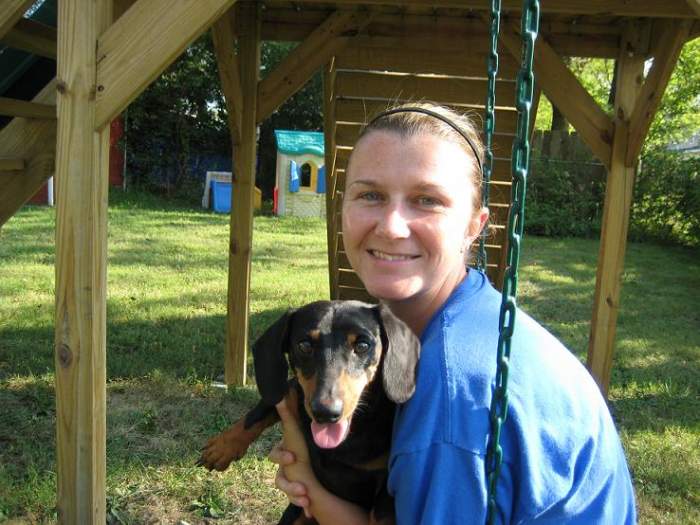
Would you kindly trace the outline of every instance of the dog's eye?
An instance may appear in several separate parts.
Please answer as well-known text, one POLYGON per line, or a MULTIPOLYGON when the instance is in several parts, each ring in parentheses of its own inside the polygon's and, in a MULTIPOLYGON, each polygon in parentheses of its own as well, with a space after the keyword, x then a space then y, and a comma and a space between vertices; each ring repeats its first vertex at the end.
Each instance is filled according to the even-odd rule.
POLYGON ((314 349, 309 341, 300 341, 297 345, 297 350, 298 348, 299 352, 305 355, 310 355, 314 349))
POLYGON ((354 348, 355 353, 359 354, 360 355, 366 354, 371 348, 371 344, 365 341, 359 341, 355 343, 354 348))

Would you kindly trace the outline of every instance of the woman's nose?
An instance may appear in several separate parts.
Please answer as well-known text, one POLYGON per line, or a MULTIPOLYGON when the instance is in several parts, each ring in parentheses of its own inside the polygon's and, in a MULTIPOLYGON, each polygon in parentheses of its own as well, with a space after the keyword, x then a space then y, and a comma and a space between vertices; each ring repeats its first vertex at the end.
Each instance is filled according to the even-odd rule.
POLYGON ((385 208, 378 222, 376 229, 377 234, 391 239, 404 238, 410 236, 410 230, 408 218, 400 206, 394 205, 390 205, 385 208))

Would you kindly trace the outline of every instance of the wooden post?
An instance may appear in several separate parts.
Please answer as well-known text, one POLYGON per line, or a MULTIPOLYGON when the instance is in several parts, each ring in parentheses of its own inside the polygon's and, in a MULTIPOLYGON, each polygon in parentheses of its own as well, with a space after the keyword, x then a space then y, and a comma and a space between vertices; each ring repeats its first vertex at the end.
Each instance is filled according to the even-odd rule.
POLYGON ((588 354, 588 367, 606 396, 608 391, 614 346, 617 316, 620 300, 621 277, 623 269, 630 210, 633 190, 635 166, 626 165, 625 160, 627 151, 630 119, 643 78, 644 56, 636 53, 633 44, 634 29, 630 21, 621 41, 616 82, 613 141, 606 188, 594 303, 588 354))
POLYGON ((105 524, 106 402, 106 238, 109 128, 95 132, 96 49, 98 37, 111 21, 111 0, 82 1, 78 0, 63 0, 59 3, 58 24, 58 114, 56 180, 57 184, 55 358, 56 373, 58 510, 59 523, 105 524))
POLYGON ((335 174, 335 136, 336 126, 334 86, 335 82, 335 56, 328 63, 324 68, 323 83, 324 139, 326 186, 326 218, 329 283, 330 299, 339 299, 338 290, 337 236, 338 222, 336 191, 337 178, 335 174))
POLYGON ((227 350, 225 360, 225 380, 228 385, 244 385, 246 380, 246 361, 248 342, 248 321, 253 215, 253 198, 255 183, 256 151, 256 118, 257 94, 260 65, 260 33, 261 19, 258 3, 242 3, 238 12, 242 19, 239 35, 239 58, 242 99, 242 110, 239 148, 234 156, 234 167, 230 238, 228 295, 227 350))

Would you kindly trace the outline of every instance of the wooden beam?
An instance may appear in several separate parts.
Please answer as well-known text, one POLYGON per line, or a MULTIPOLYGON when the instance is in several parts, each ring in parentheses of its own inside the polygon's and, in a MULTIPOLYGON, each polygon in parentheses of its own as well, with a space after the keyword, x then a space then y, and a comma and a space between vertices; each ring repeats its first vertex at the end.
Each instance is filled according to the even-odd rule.
POLYGON ((97 85, 96 126, 100 128, 110 122, 192 42, 228 9, 236 0, 183 0, 176 2, 169 0, 139 0, 99 37, 97 52, 97 85))
POLYGON ((230 243, 228 289, 227 345, 225 360, 225 376, 227 385, 243 385, 246 381, 246 362, 248 343, 248 326, 253 214, 253 198, 255 183, 256 151, 256 125, 257 91, 260 67, 260 6, 256 3, 246 3, 241 5, 238 13, 245 25, 245 32, 240 33, 238 38, 240 71, 242 94, 242 108, 241 143, 234 158, 235 164, 233 182, 231 222, 230 227, 230 243))
POLYGON ((7 171, 23 171, 25 168, 25 163, 24 159, 18 158, 0 158, 0 172, 7 171))
POLYGON ((369 23, 371 17, 367 12, 351 11, 337 11, 331 15, 305 40, 295 48, 288 55, 258 86, 258 105, 257 114, 258 122, 262 122, 266 118, 304 85, 318 69, 328 62, 331 58, 346 46, 350 37, 369 23))
POLYGON ((13 48, 18 49, 34 54, 52 59, 56 59, 56 50, 57 32, 55 28, 40 23, 29 19, 22 18, 1 40, 3 44, 13 48))
POLYGON ((34 2, 34 0, 4 0, 2 10, 0 10, 0 40, 14 27, 24 14, 34 2))
POLYGON ((221 86, 227 106, 228 122, 233 146, 240 145, 240 132, 242 124, 243 98, 242 93, 239 62, 234 45, 235 37, 233 30, 234 16, 235 9, 233 7, 212 26, 212 39, 216 56, 221 86))
MULTIPOLYGON (((28 119, 19 117, 14 119, 0 131, 0 157, 11 159, 24 159, 25 168, 31 168, 24 171, 5 172, 0 178, 0 226, 12 217, 16 212, 41 186, 53 172, 42 169, 41 166, 46 164, 45 159, 54 157, 56 134, 56 120, 28 119)), ((56 84, 55 80, 48 83, 34 99, 34 102, 42 104, 55 104, 56 98, 56 84)))
MULTIPOLYGON (((538 38, 536 43, 534 65, 537 81, 546 96, 565 116, 578 132, 597 158, 605 165, 609 167, 612 136, 612 121, 596 102, 562 60, 543 38, 538 38)), ((502 27, 500 37, 506 47, 515 58, 519 57, 521 48, 520 37, 513 27, 508 25, 502 27)))
MULTIPOLYGON (((428 49, 420 50, 413 49, 409 53, 400 48, 384 48, 364 46, 359 46, 356 41, 339 53, 337 59, 337 70, 348 69, 386 71, 420 74, 436 74, 460 76, 472 75, 478 71, 484 77, 486 69, 486 54, 471 53, 448 51, 437 53, 433 50, 428 49)), ((513 78, 517 69, 517 62, 508 55, 504 55, 499 70, 504 78, 513 78)))
MULTIPOLYGON (((633 0, 548 0, 541 3, 541 13, 557 13, 577 15, 592 15, 611 16, 688 18, 696 16, 687 4, 685 0, 633 0)), ((480 10, 484 11, 490 9, 491 0, 431 0, 427 6, 425 0, 361 0, 363 5, 391 5, 410 8, 456 8, 480 10)), ((510 12, 520 12, 522 8, 522 0, 502 0, 502 10, 510 12)), ((334 5, 341 6, 357 5, 358 0, 335 0, 334 5)), ((315 4, 320 3, 327 4, 326 0, 297 0, 294 4, 315 4)))
MULTIPOLYGON (((450 105, 480 106, 486 101, 487 82, 485 78, 469 78, 363 72, 338 71, 336 82, 336 96, 344 98, 371 99, 382 99, 394 101, 405 100, 427 99, 450 105)), ((498 106, 514 107, 514 83, 510 81, 498 81, 496 87, 498 106)))
POLYGON ((628 146, 625 162, 626 166, 633 167, 636 163, 654 116, 659 106, 667 85, 678 60, 683 46, 687 39, 693 20, 669 20, 664 22, 665 26, 661 36, 653 62, 643 86, 640 95, 635 104, 630 120, 628 146))
POLYGON ((56 106, 3 97, 0 97, 0 115, 18 117, 56 120, 56 106))
POLYGON ((109 164, 109 126, 95 133, 95 99, 96 49, 98 37, 111 21, 113 0, 63 0, 59 3, 58 24, 58 122, 56 168, 56 241, 55 375, 56 383, 58 518, 60 523, 104 524, 106 519, 105 480, 106 456, 106 276, 107 254, 107 191, 109 164))
POLYGON ((605 395, 608 391, 613 356, 617 317, 620 305, 621 278, 623 270, 630 210, 632 200, 634 179, 634 168, 627 166, 625 161, 631 112, 638 94, 644 67, 644 55, 629 55, 627 42, 634 38, 635 27, 633 22, 629 22, 618 61, 616 81, 614 135, 605 196, 594 302, 588 353, 588 367, 605 395))

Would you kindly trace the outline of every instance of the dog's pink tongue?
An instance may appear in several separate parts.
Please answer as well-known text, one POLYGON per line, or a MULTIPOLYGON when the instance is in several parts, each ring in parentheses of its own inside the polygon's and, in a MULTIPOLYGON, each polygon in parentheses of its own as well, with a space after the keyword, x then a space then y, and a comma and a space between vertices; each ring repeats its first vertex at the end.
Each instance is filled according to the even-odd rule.
POLYGON ((337 447, 345 438, 347 434, 349 424, 349 420, 342 420, 336 423, 321 424, 314 422, 311 423, 311 429, 314 441, 318 447, 327 449, 337 447))

